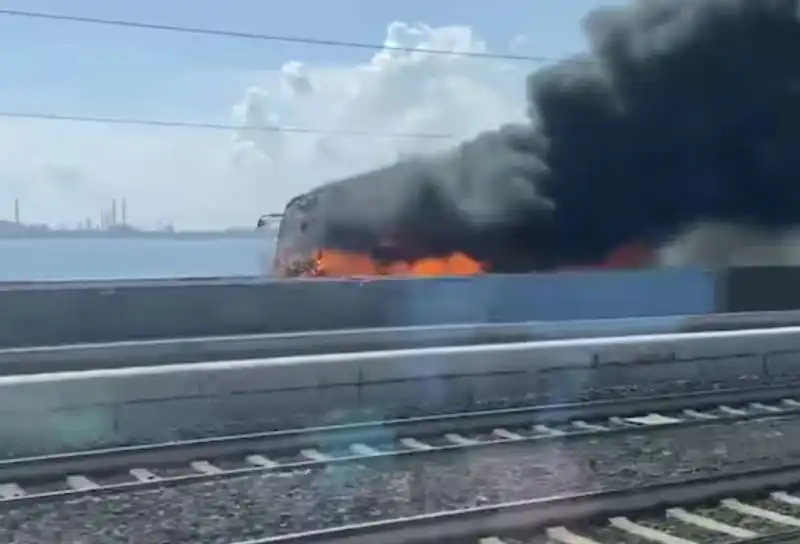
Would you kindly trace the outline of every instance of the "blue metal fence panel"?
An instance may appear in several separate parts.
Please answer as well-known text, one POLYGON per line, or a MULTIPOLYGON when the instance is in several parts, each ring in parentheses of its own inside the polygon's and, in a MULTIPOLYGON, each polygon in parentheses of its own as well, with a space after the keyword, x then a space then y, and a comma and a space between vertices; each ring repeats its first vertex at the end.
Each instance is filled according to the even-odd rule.
POLYGON ((715 274, 711 271, 696 269, 660 269, 641 271, 608 271, 512 276, 489 276, 477 278, 453 278, 404 282, 400 299, 389 311, 388 320, 400 324, 414 324, 504 322, 539 320, 546 321, 702 314, 715 312, 716 300, 715 274))
POLYGON ((220 282, 207 285, 67 288, 61 289, 21 288, 0 293, 0 346, 13 346, 144 339, 171 336, 190 336, 394 326, 531 321, 565 322, 570 320, 711 314, 718 306, 715 272, 686 269, 663 269, 641 271, 608 271, 454 278, 313 282, 220 282))

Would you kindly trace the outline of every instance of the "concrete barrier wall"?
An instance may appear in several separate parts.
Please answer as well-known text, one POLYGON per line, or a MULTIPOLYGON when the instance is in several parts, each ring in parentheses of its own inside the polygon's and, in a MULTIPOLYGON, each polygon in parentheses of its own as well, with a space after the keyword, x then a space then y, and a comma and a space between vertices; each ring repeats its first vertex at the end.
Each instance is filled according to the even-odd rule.
POLYGON ((289 333, 177 338, 139 341, 61 345, 0 349, 0 375, 29 374, 198 362, 242 359, 421 348, 430 347, 492 344, 580 338, 600 338, 604 337, 772 328, 800 326, 800 311, 626 318, 616 319, 540 321, 517 323, 488 323, 316 331, 289 333))
POLYGON ((679 270, 621 271, 425 279, 395 279, 356 281, 276 281, 251 279, 132 282, 103 282, 80 284, 24 284, 0 286, 0 348, 153 339, 157 338, 295 332, 301 331, 471 323, 490 323, 709 314, 719 310, 718 288, 713 271, 679 270))
POLYGON ((240 359, 422 348, 427 347, 492 344, 560 339, 602 337, 622 331, 627 335, 669 333, 681 332, 682 324, 697 318, 653 317, 624 319, 510 323, 490 323, 319 331, 288 333, 182 338, 121 342, 78 344, 0 349, 0 375, 13 375, 115 368, 240 359))
POLYGON ((690 316, 680 320, 678 330, 682 332, 696 332, 771 328, 800 326, 800 311, 794 310, 787 311, 747 312, 690 316))
POLYGON ((783 395, 800 376, 796 360, 800 353, 800 328, 574 340, 297 357, 37 375, 0 377, 0 457, 13 451, 18 455, 50 451, 202 437, 222 433, 253 432, 301 426, 345 423, 363 419, 382 420, 424 414, 536 404, 566 403, 624 396, 646 396, 761 386, 781 386, 783 395))

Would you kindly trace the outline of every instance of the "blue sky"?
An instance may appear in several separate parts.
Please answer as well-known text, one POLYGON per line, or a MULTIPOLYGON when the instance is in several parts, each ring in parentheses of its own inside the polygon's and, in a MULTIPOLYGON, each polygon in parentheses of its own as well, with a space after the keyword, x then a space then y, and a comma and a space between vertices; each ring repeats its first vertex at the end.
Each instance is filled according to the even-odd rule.
MULTIPOLYGON (((126 115, 200 120, 224 118, 246 85, 251 74, 278 67, 287 60, 301 60, 310 64, 353 64, 370 56, 369 51, 188 35, 26 19, 0 16, 0 109, 57 111, 63 113, 105 115, 126 115)), ((391 21, 424 22, 434 26, 453 24, 472 26, 494 51, 504 50, 515 35, 524 34, 529 38, 520 53, 557 57, 583 48, 578 21, 587 10, 602 3, 597 0, 467 0, 453 1, 409 0, 393 2, 374 0, 227 0, 5 0, 0 5, 4 8, 158 22, 298 36, 306 36, 380 43, 384 39, 386 27, 391 21)))
MULTIPOLYGON (((234 106, 252 106, 278 118, 280 124, 347 130, 355 128, 393 132, 451 132, 464 138, 524 116, 524 73, 538 64, 521 62, 519 70, 485 70, 475 63, 419 63, 403 71, 383 73, 375 82, 354 67, 363 67, 376 51, 205 36, 0 16, 0 111, 10 111, 227 123, 235 123, 234 106), (284 97, 276 69, 288 61, 303 61, 316 87, 312 97, 284 97), (244 94, 250 86, 267 92, 263 95, 244 94)), ((319 183, 394 160, 399 153, 424 151, 407 140, 295 137, 267 132, 234 142, 234 132, 0 120, 0 208, 0 219, 12 212, 15 196, 23 200, 26 220, 76 222, 96 213, 113 198, 126 195, 133 224, 150 225, 172 220, 181 227, 249 225, 258 214, 281 209, 286 199, 319 183)), ((584 49, 579 20, 589 9, 624 0, 408 0, 396 2, 381 0, 35 0, 0 0, 0 8, 253 32, 382 44, 390 22, 468 27, 495 52, 507 51, 517 35, 528 39, 515 53, 556 58, 584 49)), ((457 39, 472 42, 459 33, 457 39)))

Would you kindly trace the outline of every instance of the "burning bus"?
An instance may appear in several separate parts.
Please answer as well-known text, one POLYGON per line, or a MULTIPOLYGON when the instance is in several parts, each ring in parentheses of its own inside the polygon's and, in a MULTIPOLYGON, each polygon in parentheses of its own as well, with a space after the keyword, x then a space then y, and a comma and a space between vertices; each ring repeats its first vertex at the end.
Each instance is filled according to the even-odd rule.
POLYGON ((631 244, 611 252, 604 261, 587 265, 560 265, 547 256, 546 229, 541 221, 516 225, 507 223, 475 224, 460 217, 452 203, 433 197, 429 189, 408 179, 395 179, 395 173, 406 174, 407 163, 333 182, 296 197, 288 202, 280 220, 271 274, 278 277, 421 276, 452 276, 488 273, 521 273, 559 268, 592 266, 615 267, 638 267, 650 263, 650 253, 644 246, 631 244), (398 191, 401 186, 409 190, 398 191))
POLYGON ((648 266, 669 247, 676 246, 678 257, 725 265, 752 246, 771 258, 794 259, 800 213, 800 63, 793 61, 800 50, 796 2, 792 0, 669 0, 636 2, 590 12, 584 20, 589 50, 537 70, 526 81, 528 121, 491 130, 438 155, 411 159, 321 186, 288 202, 279 228, 274 270, 277 276, 437 275, 523 272, 571 268, 648 266))

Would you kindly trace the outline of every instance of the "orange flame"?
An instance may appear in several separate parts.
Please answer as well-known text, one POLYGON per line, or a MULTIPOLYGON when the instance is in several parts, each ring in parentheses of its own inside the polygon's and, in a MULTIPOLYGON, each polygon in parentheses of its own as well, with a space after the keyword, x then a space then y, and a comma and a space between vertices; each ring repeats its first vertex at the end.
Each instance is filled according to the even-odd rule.
MULTIPOLYGON (((386 260, 376 259, 361 253, 327 249, 320 249, 312 256, 304 258, 297 256, 293 259, 281 260, 276 264, 276 274, 281 277, 350 277, 395 276, 429 277, 444 276, 470 276, 489 272, 490 267, 461 252, 456 252, 440 257, 429 257, 411 261, 407 260, 386 260)), ((602 262, 589 265, 563 267, 562 270, 631 269, 653 266, 653 250, 643 244, 632 243, 624 245, 609 253, 602 262)))
POLYGON ((617 248, 608 255, 604 261, 603 266, 609 268, 640 268, 648 266, 652 264, 654 257, 654 253, 652 249, 643 244, 637 243, 631 243, 617 248))
POLYGON ((333 277, 354 276, 417 276, 422 277, 439 276, 472 275, 480 274, 485 271, 483 265, 465 254, 457 252, 441 257, 433 257, 412 261, 403 261, 381 262, 362 254, 326 249, 318 252, 313 272, 308 275, 333 277))
POLYGON ((646 245, 634 242, 629 244, 623 245, 609 252, 601 262, 587 265, 566 267, 570 270, 624 269, 635 269, 648 267, 654 265, 654 251, 646 245))

